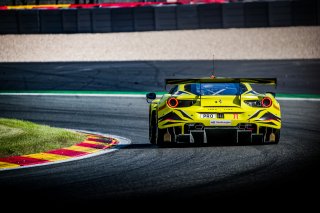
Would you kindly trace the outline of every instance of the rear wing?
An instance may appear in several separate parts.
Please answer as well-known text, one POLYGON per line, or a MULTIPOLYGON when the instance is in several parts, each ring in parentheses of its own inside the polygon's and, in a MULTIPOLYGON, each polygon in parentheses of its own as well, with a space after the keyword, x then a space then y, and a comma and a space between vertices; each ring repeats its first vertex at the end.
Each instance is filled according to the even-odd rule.
POLYGON ((277 85, 277 78, 200 78, 194 79, 196 78, 192 79, 165 79, 165 85, 187 84, 194 83, 245 83, 258 84, 277 85))

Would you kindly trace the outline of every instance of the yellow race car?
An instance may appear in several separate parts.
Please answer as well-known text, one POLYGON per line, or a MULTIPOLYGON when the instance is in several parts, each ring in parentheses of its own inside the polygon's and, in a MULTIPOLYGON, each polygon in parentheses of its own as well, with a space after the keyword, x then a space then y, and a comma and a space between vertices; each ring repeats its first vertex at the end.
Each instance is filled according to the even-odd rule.
POLYGON ((280 105, 275 98, 275 93, 271 92, 267 92, 262 94, 257 92, 252 89, 251 84, 261 84, 276 85, 278 79, 272 78, 201 78, 197 79, 166 79, 164 84, 172 86, 171 90, 158 100, 155 93, 149 93, 145 95, 149 104, 149 137, 150 143, 162 146, 171 143, 194 143, 199 144, 216 142, 218 143, 231 142, 247 144, 254 143, 278 143, 280 138, 281 120, 281 116, 280 105))

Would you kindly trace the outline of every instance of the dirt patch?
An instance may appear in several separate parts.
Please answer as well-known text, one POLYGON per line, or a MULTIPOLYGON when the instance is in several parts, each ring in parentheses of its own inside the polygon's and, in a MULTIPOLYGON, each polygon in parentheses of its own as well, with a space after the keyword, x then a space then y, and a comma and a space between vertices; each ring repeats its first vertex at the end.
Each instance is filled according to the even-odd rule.
POLYGON ((212 59, 213 53, 216 59, 309 59, 320 58, 320 27, 284 27, 282 28, 267 28, 233 29, 193 30, 121 33, 89 34, 56 34, 34 35, 4 35, 0 36, 0 62, 27 62, 36 61, 40 62, 59 61, 111 61, 144 60, 205 60, 212 59))

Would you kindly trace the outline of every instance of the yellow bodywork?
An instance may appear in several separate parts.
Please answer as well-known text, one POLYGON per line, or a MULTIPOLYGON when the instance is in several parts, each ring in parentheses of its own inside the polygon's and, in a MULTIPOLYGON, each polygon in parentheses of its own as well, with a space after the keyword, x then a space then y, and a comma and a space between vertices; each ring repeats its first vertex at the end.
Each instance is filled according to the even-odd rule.
POLYGON ((190 128, 196 128, 193 130, 216 129, 221 129, 236 128, 236 130, 251 131, 251 134, 258 135, 267 136, 269 141, 274 141, 274 132, 279 131, 281 127, 281 116, 280 105, 273 95, 270 93, 261 94, 254 91, 249 83, 241 83, 248 89, 240 95, 219 95, 209 96, 192 94, 184 89, 186 84, 181 84, 177 85, 176 92, 171 94, 165 94, 159 99, 153 100, 150 105, 150 122, 154 122, 159 130, 164 130, 165 138, 170 134, 171 138, 180 135, 190 134, 190 128), (246 102, 259 101, 267 97, 272 100, 271 106, 250 106, 246 102), (173 97, 180 102, 184 102, 191 103, 190 106, 174 107, 170 107, 167 101, 173 97))

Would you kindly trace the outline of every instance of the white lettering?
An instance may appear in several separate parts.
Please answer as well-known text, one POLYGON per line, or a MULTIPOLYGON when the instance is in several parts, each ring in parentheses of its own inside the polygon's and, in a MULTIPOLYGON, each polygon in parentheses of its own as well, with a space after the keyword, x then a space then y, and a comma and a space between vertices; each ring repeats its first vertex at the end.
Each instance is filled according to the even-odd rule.
POLYGON ((210 125, 231 125, 231 120, 210 120, 210 125))

